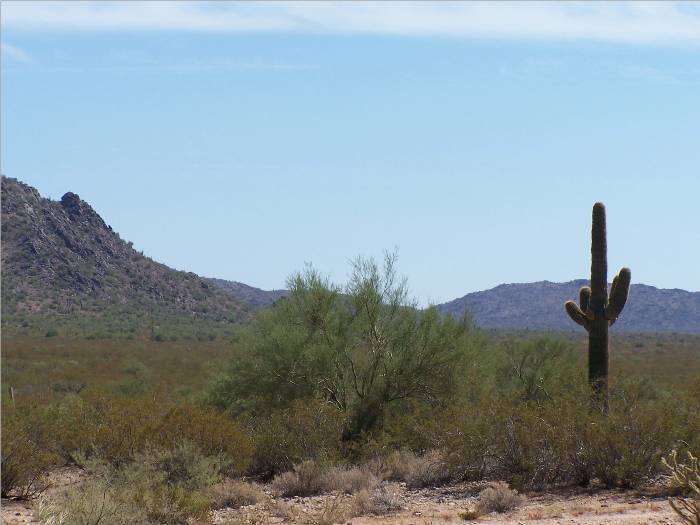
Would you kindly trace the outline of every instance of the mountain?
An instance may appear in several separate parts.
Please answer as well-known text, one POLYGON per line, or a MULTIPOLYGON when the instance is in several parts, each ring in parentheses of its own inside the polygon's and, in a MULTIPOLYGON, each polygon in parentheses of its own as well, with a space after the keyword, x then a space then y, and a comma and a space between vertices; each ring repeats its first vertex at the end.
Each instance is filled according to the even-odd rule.
MULTIPOLYGON (((460 315, 466 308, 478 326, 486 328, 548 330, 577 330, 581 328, 570 320, 564 309, 564 302, 568 300, 578 300, 578 289, 589 284, 588 280, 576 280, 563 283, 545 281, 519 284, 503 284, 485 291, 475 292, 437 306, 439 311, 445 314, 460 315)), ((677 289, 661 289, 642 284, 631 284, 628 301, 614 328, 619 331, 700 333, 700 292, 693 292, 677 289)))
POLYGON ((203 328, 207 330, 250 320, 252 308, 210 282, 190 272, 176 271, 145 256, 120 237, 89 205, 74 193, 66 193, 59 202, 43 198, 37 190, 15 179, 2 177, 2 306, 3 330, 19 330, 57 325, 69 325, 72 331, 90 331, 97 325, 101 331, 138 333, 144 330, 159 331, 163 325, 178 327, 181 332, 203 328))
POLYGON ((203 278, 205 282, 219 288, 230 296, 254 309, 264 308, 270 306, 279 299, 287 295, 287 290, 263 290, 243 283, 215 278, 203 278))
MULTIPOLYGON (((145 256, 111 229, 90 205, 74 193, 66 193, 59 202, 43 198, 37 190, 15 179, 2 177, 2 333, 55 333, 115 336, 161 335, 173 337, 207 337, 250 320, 257 309, 268 306, 285 294, 284 290, 265 291, 239 282, 199 277, 193 273, 174 270, 145 256)), ((442 313, 457 315, 468 309, 478 325, 485 328, 548 330, 578 330, 564 312, 563 303, 577 297, 579 287, 588 283, 584 279, 565 283, 542 282, 521 284, 504 284, 489 290, 469 294, 438 306, 442 313)), ((659 289, 641 284, 632 284, 628 303, 614 328, 627 331, 700 333, 700 292, 659 289)))

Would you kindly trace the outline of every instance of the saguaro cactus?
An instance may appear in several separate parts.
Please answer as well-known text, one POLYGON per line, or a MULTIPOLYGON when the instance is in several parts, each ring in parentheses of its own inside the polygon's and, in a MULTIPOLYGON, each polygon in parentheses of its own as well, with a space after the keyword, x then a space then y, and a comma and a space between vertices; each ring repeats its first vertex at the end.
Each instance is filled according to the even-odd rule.
POLYGON ((578 305, 573 301, 566 301, 565 308, 571 319, 586 329, 589 335, 589 381, 598 394, 605 399, 607 394, 609 360, 608 343, 608 327, 614 324, 622 310, 627 299, 631 278, 630 268, 623 267, 613 279, 609 297, 607 291, 607 254, 605 206, 601 203, 596 203, 593 207, 592 215, 591 274, 591 286, 580 288, 578 305))

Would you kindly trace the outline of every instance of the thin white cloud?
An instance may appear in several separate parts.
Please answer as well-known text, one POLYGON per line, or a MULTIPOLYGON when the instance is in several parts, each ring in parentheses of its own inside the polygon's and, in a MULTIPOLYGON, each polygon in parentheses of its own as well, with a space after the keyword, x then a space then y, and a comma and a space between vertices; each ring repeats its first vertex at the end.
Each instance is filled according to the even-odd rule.
POLYGON ((2 62, 4 63, 6 59, 17 62, 25 64, 32 64, 35 62, 33 58, 30 54, 23 50, 15 46, 10 45, 5 42, 0 42, 0 50, 2 57, 2 62))
POLYGON ((43 2, 5 2, 3 9, 3 25, 9 28, 29 30, 139 31, 154 30, 245 32, 362 33, 392 35, 527 39, 586 40, 646 44, 700 43, 700 4, 685 2, 320 2, 205 2, 201 1, 155 2, 43 2))

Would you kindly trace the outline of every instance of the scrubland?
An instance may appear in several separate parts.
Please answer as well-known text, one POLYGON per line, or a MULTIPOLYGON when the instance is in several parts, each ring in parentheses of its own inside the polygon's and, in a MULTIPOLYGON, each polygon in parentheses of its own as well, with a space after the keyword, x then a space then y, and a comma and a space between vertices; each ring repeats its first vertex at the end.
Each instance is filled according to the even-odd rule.
POLYGON ((676 519, 667 498, 693 519, 693 454, 700 450, 700 341, 691 335, 613 335, 609 404, 605 411, 585 381, 585 346, 577 336, 488 333, 475 329, 466 318, 457 320, 412 308, 390 265, 383 270, 360 260, 347 288, 336 289, 312 270, 290 280, 290 297, 259 313, 254 323, 232 335, 195 340, 160 341, 144 337, 129 340, 67 339, 60 336, 4 338, 2 372, 2 487, 5 518, 67 524, 268 523, 441 523, 467 521, 553 523, 562 518, 581 523, 644 523, 676 519), (675 467, 676 481, 668 477, 674 470, 661 463, 665 457, 675 467))

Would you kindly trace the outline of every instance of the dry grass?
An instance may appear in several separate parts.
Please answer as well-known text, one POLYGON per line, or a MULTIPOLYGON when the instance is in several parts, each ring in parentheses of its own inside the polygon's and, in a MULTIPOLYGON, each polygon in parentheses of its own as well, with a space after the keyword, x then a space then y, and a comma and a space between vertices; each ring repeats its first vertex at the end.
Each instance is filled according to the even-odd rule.
POLYGON ((470 521, 478 519, 481 515, 479 511, 475 508, 470 508, 465 510, 458 513, 458 515, 462 520, 466 521, 470 521))
POLYGON ((344 523, 349 515, 349 511, 347 505, 341 498, 336 496, 326 500, 320 509, 315 511, 303 513, 300 521, 302 525, 332 525, 340 523, 344 523))
POLYGON ((265 495, 259 488, 252 484, 244 481, 238 480, 227 479, 211 488, 212 508, 217 509, 230 508, 234 509, 249 505, 253 505, 265 499, 265 495))
POLYGON ((525 498, 516 491, 510 488, 507 483, 501 482, 496 482, 479 493, 476 508, 480 514, 487 514, 492 512, 503 513, 516 509, 524 503, 525 498))
POLYGON ((370 469, 357 467, 327 467, 314 461, 308 460, 294 466, 293 470, 277 475, 272 482, 273 491, 282 497, 309 496, 332 492, 340 492, 348 494, 353 494, 363 490, 373 490, 380 481, 370 469))
POLYGON ((381 468, 385 478, 394 481, 404 481, 409 488, 435 487, 450 482, 451 473, 441 454, 437 451, 431 451, 419 456, 408 450, 394 451, 383 461, 381 468))
POLYGON ((383 485, 371 491, 366 489, 357 492, 350 502, 350 515, 354 517, 372 515, 383 515, 398 511, 402 508, 403 503, 395 487, 383 485))
POLYGON ((293 497, 298 496, 302 497, 320 494, 324 491, 324 476, 326 473, 326 469, 316 462, 309 460, 294 466, 293 470, 279 474, 273 479, 271 485, 274 492, 280 496, 285 497, 293 497))
POLYGON ((323 476, 322 483, 324 491, 329 492, 336 491, 348 494, 354 494, 364 490, 371 491, 379 484, 379 480, 371 470, 365 467, 352 467, 348 468, 340 467, 333 467, 326 472, 323 476))

